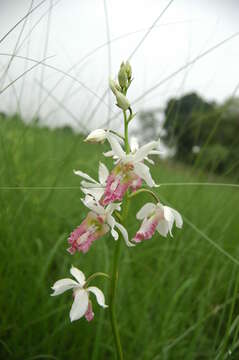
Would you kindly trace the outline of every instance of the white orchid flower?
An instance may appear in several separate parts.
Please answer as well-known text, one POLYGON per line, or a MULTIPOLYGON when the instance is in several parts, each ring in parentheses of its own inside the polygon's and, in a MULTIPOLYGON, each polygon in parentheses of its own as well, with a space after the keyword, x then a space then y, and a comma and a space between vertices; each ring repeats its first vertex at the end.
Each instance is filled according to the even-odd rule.
POLYGON ((138 189, 141 185, 143 179, 149 187, 153 187, 157 186, 151 176, 149 168, 144 162, 144 160, 149 160, 147 155, 162 153, 157 149, 159 145, 159 141, 153 141, 137 149, 137 144, 134 144, 136 148, 128 154, 126 154, 115 136, 108 133, 106 136, 111 146, 111 151, 104 154, 106 156, 114 156, 116 165, 110 174, 107 179, 105 191, 101 201, 104 206, 115 201, 121 201, 126 191, 130 188, 134 191, 138 189))
POLYGON ((151 203, 146 203, 139 211, 135 217, 139 220, 143 220, 143 221, 140 227, 132 241, 137 242, 141 242, 142 240, 146 240, 151 238, 155 232, 157 230, 161 236, 166 237, 169 232, 172 237, 172 228, 175 221, 177 227, 182 229, 183 221, 181 215, 175 210, 167 206, 165 206, 160 203, 155 204, 151 203))
POLYGON ((68 239, 68 243, 70 244, 70 248, 66 249, 72 254, 73 254, 77 251, 84 253, 88 251, 93 242, 101 237, 110 231, 114 239, 118 240, 119 235, 115 228, 117 228, 121 233, 128 247, 129 246, 135 246, 129 240, 127 230, 119 223, 115 220, 112 214, 115 210, 120 211, 120 204, 111 204, 106 207, 101 206, 92 196, 86 195, 85 199, 82 199, 83 204, 91 210, 83 221, 70 235, 68 239))
POLYGON ((91 177, 87 174, 79 170, 74 170, 74 174, 79 176, 86 180, 81 181, 81 189, 86 195, 90 195, 94 197, 96 201, 99 201, 104 193, 105 188, 106 184, 106 181, 109 175, 109 172, 107 168, 104 164, 100 162, 99 164, 98 175, 99 180, 98 182, 91 177))
POLYGON ((94 286, 86 287, 86 283, 85 276, 83 272, 77 268, 72 266, 70 270, 71 274, 75 279, 75 280, 68 278, 63 279, 56 281, 52 287, 53 292, 50 296, 56 296, 61 294, 68 290, 72 289, 73 291, 74 300, 70 312, 70 318, 71 322, 79 319, 85 316, 86 320, 89 321, 93 320, 94 314, 92 308, 92 304, 89 298, 90 293, 94 294, 99 305, 104 308, 109 307, 105 303, 105 298, 103 292, 99 288, 94 286))
POLYGON ((98 129, 94 130, 88 135, 84 141, 86 142, 95 143, 103 143, 106 139, 106 131, 103 129, 98 129))
POLYGON ((104 219, 105 224, 109 225, 111 229, 111 234, 115 240, 118 240, 119 236, 118 232, 114 229, 116 228, 120 231, 124 239, 127 246, 135 246, 129 240, 127 231, 122 224, 118 223, 112 215, 113 211, 120 211, 121 209, 121 204, 119 203, 112 203, 108 205, 105 207, 102 206, 90 196, 86 196, 85 199, 82 199, 83 204, 95 213, 97 214, 104 219))

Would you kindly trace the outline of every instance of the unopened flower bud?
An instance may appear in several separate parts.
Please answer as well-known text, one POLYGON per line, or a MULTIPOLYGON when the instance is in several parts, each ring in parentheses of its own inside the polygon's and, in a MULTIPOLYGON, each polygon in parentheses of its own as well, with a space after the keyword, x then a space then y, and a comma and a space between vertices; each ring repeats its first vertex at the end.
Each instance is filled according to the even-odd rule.
POLYGON ((128 60, 125 65, 125 69, 129 82, 131 80, 132 74, 132 68, 128 60))
POLYGON ((120 85, 122 89, 127 87, 128 79, 126 70, 126 66, 125 65, 123 61, 120 67, 120 69, 118 73, 118 79, 119 85, 120 85))
POLYGON ((102 129, 97 129, 95 130, 94 130, 88 135, 84 141, 86 142, 95 143, 103 143, 105 141, 106 137, 106 131, 102 129))
POLYGON ((124 96, 121 92, 117 91, 116 92, 115 96, 116 94, 117 103, 118 107, 119 107, 124 110, 127 110, 130 106, 130 104, 128 100, 125 95, 124 96))
POLYGON ((116 91, 121 91, 121 89, 119 85, 112 79, 109 79, 109 85, 112 92, 116 95, 116 91))

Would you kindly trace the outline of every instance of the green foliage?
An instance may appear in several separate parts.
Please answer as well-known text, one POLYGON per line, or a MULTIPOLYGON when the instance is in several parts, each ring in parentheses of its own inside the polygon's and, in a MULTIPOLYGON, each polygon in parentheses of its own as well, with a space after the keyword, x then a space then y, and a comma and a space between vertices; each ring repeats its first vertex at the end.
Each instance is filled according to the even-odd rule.
POLYGON ((206 101, 193 92, 178 99, 171 99, 166 106, 164 128, 165 132, 164 141, 170 146, 175 147, 175 155, 178 160, 191 164, 195 163, 199 166, 215 172, 223 173, 232 169, 234 174, 239 172, 239 136, 237 135, 239 131, 239 104, 237 99, 229 99, 224 104, 220 105, 206 101), (201 151, 194 153, 195 146, 201 151))
MULTIPOLYGON (((87 211, 81 204, 80 179, 73 174, 73 169, 81 169, 96 178, 99 159, 109 165, 111 161, 99 156, 101 152, 108 149, 107 145, 90 145, 83 142, 82 137, 67 130, 50 130, 34 126, 25 126, 17 116, 12 119, 0 119, 0 259, 0 359, 26 359, 93 360, 114 359, 114 347, 107 311, 100 308, 94 303, 95 320, 90 324, 83 320, 70 324, 69 312, 73 297, 70 292, 56 298, 50 297, 50 288, 57 279, 68 277, 71 264, 83 269, 88 276, 97 270, 109 272, 114 242, 109 236, 95 242, 88 253, 72 256, 66 252, 68 233, 82 221, 87 211), (16 190, 15 186, 24 188, 16 190)), ((125 355, 125 359, 166 360, 228 359, 229 349, 232 353, 231 359, 238 360, 238 332, 239 328, 238 313, 238 265, 211 244, 208 238, 235 258, 239 258, 238 240, 239 190, 228 187, 172 186, 162 186, 156 190, 159 195, 182 213, 188 220, 181 231, 174 230, 174 237, 165 239, 157 235, 134 248, 127 248, 122 242, 117 305, 117 312, 125 355)), ((210 178, 205 174, 199 175, 189 168, 173 164, 160 163, 152 169, 155 180, 160 183, 212 181, 223 182, 223 178, 210 178)), ((129 233, 132 237, 140 224, 135 219, 135 214, 145 201, 152 201, 144 194, 132 201, 128 221, 129 233)), ((108 283, 97 278, 95 285, 105 289, 107 299, 108 283)), ((223 149, 214 149, 216 156, 220 151, 224 157, 223 149)))

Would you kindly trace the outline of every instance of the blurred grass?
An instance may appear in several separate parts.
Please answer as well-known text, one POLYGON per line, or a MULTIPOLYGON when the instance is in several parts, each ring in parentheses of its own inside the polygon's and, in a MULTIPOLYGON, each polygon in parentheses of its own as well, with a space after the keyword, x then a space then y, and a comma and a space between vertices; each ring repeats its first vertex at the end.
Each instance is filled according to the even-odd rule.
MULTIPOLYGON (((95 360, 114 359, 114 350, 107 310, 101 310, 94 302, 95 320, 89 324, 84 320, 70 324, 69 317, 72 296, 70 292, 56 298, 50 297, 50 288, 57 279, 68 277, 71 264, 79 267, 88 275, 96 271, 110 271, 114 242, 108 235, 94 243, 89 253, 72 256, 66 252, 68 235, 82 220, 88 211, 81 205, 81 193, 79 189, 57 189, 57 187, 79 187, 80 179, 73 175, 73 169, 81 169, 96 178, 99 160, 111 165, 101 154, 107 145, 89 145, 82 142, 82 137, 66 129, 52 130, 24 125, 17 116, 12 119, 0 119, 0 230, 0 260, 0 359, 90 359, 95 360), (15 186, 34 187, 53 187, 44 189, 26 189, 18 190, 2 188, 15 186)), ((186 223, 181 231, 174 229, 174 237, 165 239, 157 235, 151 240, 129 249, 122 245, 117 307, 121 336, 126 359, 170 360, 179 359, 239 359, 238 340, 238 265, 222 254, 203 237, 202 233, 235 258, 239 259, 238 238, 239 234, 238 209, 239 191, 235 188, 188 186, 163 186, 156 191, 199 229, 202 234, 186 223)), ((225 183, 225 179, 201 173, 193 173, 190 168, 161 161, 151 170, 158 183, 214 181, 225 183)), ((152 201, 146 195, 134 199, 131 205, 128 223, 129 235, 133 236, 139 224, 135 218, 135 213, 145 201, 152 201)), ((105 289, 107 298, 108 281, 97 279, 95 284, 105 289)))

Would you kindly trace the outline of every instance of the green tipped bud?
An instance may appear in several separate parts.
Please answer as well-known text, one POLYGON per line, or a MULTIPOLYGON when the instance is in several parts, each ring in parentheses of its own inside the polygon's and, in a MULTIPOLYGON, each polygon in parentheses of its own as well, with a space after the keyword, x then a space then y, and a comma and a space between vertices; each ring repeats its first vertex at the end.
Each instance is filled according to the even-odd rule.
POLYGON ((124 87, 125 88, 127 88, 128 79, 126 69, 126 67, 123 61, 120 67, 120 69, 118 73, 118 80, 119 84, 123 90, 124 87))
POLYGON ((125 65, 125 69, 129 82, 131 80, 132 74, 132 68, 128 60, 125 65))
POLYGON ((121 89, 119 85, 112 79, 109 79, 109 85, 112 92, 116 95, 116 91, 121 91, 121 89))
POLYGON ((128 100, 125 95, 118 91, 117 90, 115 95, 117 100, 117 106, 124 110, 127 110, 130 106, 130 104, 128 100))

